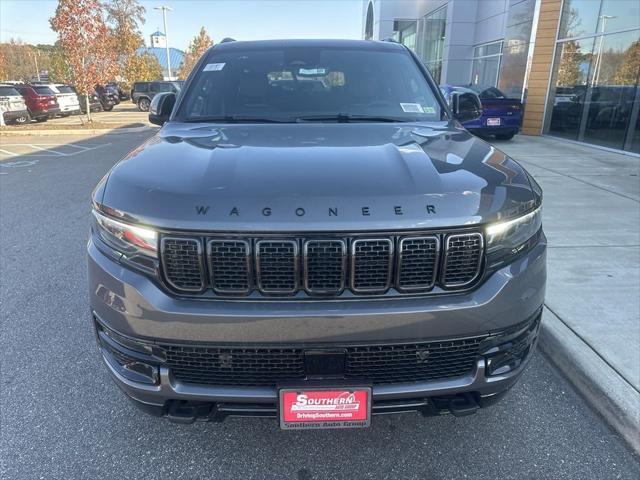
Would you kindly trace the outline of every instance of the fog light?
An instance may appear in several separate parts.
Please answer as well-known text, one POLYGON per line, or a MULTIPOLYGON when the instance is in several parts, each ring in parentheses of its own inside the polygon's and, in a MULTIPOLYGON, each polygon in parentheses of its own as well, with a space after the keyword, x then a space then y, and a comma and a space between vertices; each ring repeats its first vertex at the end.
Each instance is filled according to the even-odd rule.
POLYGON ((124 374, 131 380, 144 383, 157 384, 159 380, 159 374, 158 367, 147 364, 138 361, 134 361, 122 365, 123 369, 127 374, 124 374))

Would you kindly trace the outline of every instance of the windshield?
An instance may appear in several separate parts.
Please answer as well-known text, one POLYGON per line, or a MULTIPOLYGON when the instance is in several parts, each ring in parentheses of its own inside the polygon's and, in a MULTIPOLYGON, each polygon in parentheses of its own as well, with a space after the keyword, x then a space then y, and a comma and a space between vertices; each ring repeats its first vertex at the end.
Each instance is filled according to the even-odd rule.
POLYGON ((400 50, 376 50, 312 47, 284 47, 276 49, 234 50, 211 53, 189 86, 177 116, 179 121, 230 121, 241 119, 284 121, 316 120, 327 121, 378 119, 396 121, 434 121, 442 119, 444 112, 420 69, 408 53, 400 50))

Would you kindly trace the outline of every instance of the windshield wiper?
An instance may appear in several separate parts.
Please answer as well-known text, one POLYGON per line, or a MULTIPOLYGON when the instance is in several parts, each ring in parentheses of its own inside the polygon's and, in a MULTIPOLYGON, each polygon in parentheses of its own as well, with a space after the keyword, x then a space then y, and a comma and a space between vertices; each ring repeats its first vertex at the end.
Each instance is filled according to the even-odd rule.
POLYGON ((195 117, 184 120, 187 123, 204 123, 208 122, 219 123, 290 123, 292 120, 281 118, 276 118, 233 115, 218 115, 216 116, 209 116, 195 117))
POLYGON ((341 113, 336 114, 320 115, 298 116, 295 121, 300 123, 309 122, 313 122, 334 121, 339 123, 360 122, 407 122, 409 120, 398 117, 366 115, 356 115, 341 113))

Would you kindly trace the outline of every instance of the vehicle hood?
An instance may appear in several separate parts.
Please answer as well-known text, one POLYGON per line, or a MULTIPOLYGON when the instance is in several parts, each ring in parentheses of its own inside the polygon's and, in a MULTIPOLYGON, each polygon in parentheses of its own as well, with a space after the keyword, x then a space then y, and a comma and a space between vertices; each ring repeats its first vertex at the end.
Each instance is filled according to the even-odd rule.
POLYGON ((535 200, 527 174, 517 163, 495 148, 451 123, 422 124, 340 123, 202 125, 171 122, 115 166, 104 184, 95 191, 94 200, 133 221, 168 229, 233 231, 347 231, 415 229, 479 224, 513 216, 532 207, 535 200))

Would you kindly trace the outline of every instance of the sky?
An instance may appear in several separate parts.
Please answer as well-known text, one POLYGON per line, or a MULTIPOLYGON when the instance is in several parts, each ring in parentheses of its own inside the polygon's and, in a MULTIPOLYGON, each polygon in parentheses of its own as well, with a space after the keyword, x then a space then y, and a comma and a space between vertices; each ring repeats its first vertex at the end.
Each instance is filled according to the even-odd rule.
MULTIPOLYGON (((160 5, 169 5, 173 10, 167 14, 169 45, 184 50, 203 25, 215 43, 226 37, 245 40, 292 38, 341 38, 356 39, 361 38, 362 26, 362 0, 163 0, 153 1, 141 0, 141 4, 146 8, 146 22, 141 29, 148 46, 150 34, 157 30, 163 31, 162 12, 153 8, 160 5)), ((0 41, 5 42, 12 38, 19 39, 27 43, 54 43, 57 35, 49 28, 49 18, 54 14, 57 0, 0 0, 0 41)))

